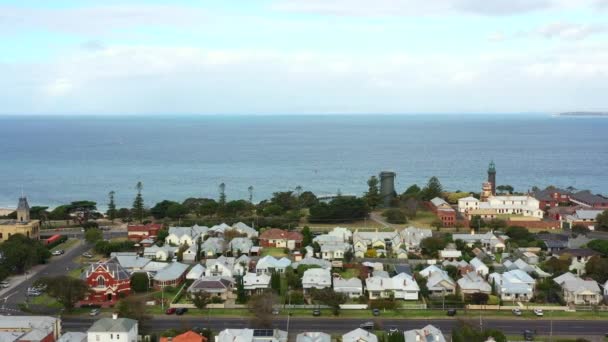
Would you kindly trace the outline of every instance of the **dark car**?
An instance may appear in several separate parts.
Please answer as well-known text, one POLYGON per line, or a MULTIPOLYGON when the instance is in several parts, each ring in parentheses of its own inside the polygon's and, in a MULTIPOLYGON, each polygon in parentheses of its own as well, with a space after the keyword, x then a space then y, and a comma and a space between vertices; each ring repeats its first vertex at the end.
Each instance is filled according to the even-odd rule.
POLYGON ((188 310, 187 308, 178 308, 177 310, 176 308, 175 314, 177 315, 181 315, 185 314, 188 310))
POLYGON ((450 316, 455 316, 457 314, 457 310, 455 309, 450 309, 447 311, 447 315, 450 316))
POLYGON ((372 312, 373 316, 379 316, 380 314, 380 310, 378 309, 373 309, 372 312))
POLYGON ((523 332, 523 336, 525 341, 533 341, 534 339, 534 332, 530 330, 524 330, 523 332))
POLYGON ((168 315, 171 315, 175 313, 176 313, 177 310, 174 308, 169 308, 164 312, 168 315))
POLYGON ((374 329, 374 322, 370 322, 372 321, 368 322, 367 322, 360 324, 359 328, 370 331, 374 329))
POLYGON ((312 313, 313 316, 319 316, 321 315, 321 311, 318 309, 314 309, 312 313))

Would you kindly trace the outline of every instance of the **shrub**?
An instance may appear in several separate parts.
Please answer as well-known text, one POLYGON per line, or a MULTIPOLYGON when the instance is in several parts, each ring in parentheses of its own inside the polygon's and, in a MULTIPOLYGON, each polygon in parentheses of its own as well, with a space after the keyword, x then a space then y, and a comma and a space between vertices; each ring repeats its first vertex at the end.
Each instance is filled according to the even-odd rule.
POLYGON ((407 223, 407 218, 405 214, 402 210, 394 208, 393 209, 389 209, 384 211, 382 215, 386 218, 387 222, 391 223, 392 224, 403 224, 407 223))

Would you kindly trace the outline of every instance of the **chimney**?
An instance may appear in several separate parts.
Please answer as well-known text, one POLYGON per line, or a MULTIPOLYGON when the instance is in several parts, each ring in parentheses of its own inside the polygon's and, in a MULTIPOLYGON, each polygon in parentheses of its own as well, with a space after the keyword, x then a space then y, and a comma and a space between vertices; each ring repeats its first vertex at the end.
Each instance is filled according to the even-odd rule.
POLYGON ((118 319, 118 313, 114 312, 112 315, 112 319, 114 320, 118 319))
POLYGON ((418 334, 416 334, 416 339, 415 337, 416 342, 420 342, 420 335, 418 334))

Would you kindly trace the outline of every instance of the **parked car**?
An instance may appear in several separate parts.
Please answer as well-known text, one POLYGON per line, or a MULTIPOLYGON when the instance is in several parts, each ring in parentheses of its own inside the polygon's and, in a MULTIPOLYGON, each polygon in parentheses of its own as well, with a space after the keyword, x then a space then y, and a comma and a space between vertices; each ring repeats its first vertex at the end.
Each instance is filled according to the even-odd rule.
POLYGON ((278 315, 279 313, 279 309, 277 308, 273 308, 272 313, 274 315, 278 315))
POLYGON ((389 330, 389 334, 398 333, 399 333, 399 329, 395 327, 391 327, 389 330))
POLYGON ((380 310, 378 309, 373 309, 372 312, 373 316, 379 316, 380 314, 380 310))
POLYGON ((314 309, 312 313, 313 316, 319 316, 321 315, 321 311, 318 309, 314 309))
POLYGON ((168 315, 171 315, 175 313, 176 313, 176 309, 174 308, 169 308, 164 312, 168 315))
POLYGON ((522 313, 521 309, 517 308, 513 308, 515 309, 512 309, 512 313, 516 316, 521 316, 522 314, 522 313))
POLYGON ((56 250, 52 252, 52 255, 55 256, 63 255, 66 252, 63 250, 56 250))
POLYGON ((91 316, 95 316, 99 314, 100 313, 100 309, 99 308, 95 308, 91 310, 89 314, 91 316))
POLYGON ((539 308, 533 310, 533 311, 536 316, 540 317, 544 315, 543 310, 541 309, 537 309, 539 308))
POLYGON ((369 321, 371 322, 367 322, 360 324, 359 328, 370 331, 373 330, 374 326, 374 322, 369 321))
POLYGON ((86 252, 81 255, 84 257, 89 258, 93 258, 93 255, 90 253, 88 252, 86 252))
POLYGON ((27 293, 25 294, 29 297, 36 297, 41 295, 42 293, 40 291, 32 290, 28 289, 27 293))
POLYGON ((530 330, 524 330, 523 332, 523 336, 525 341, 533 341, 534 339, 534 332, 530 330))
POLYGON ((457 314, 457 310, 455 309, 448 309, 447 314, 449 316, 455 316, 457 314))
POLYGON ((1 282, 0 283, 0 287, 4 288, 8 288, 10 285, 7 281, 3 281, 1 282))
POLYGON ((175 312, 176 315, 181 315, 185 314, 188 310, 187 308, 177 308, 175 312))

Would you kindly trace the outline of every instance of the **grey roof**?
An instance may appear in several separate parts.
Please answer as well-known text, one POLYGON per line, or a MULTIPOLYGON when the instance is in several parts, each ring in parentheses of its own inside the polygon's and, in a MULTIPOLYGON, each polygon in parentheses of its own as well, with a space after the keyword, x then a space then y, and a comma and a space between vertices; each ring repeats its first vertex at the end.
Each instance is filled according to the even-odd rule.
POLYGON ((158 271, 154 277, 154 281, 169 281, 177 279, 181 277, 185 273, 188 268, 188 265, 177 262, 172 262, 166 267, 158 271))
POLYGON ((594 210, 596 209, 579 209, 581 210, 577 210, 573 216, 574 219, 583 220, 595 220, 599 214, 601 214, 604 210, 600 209, 594 210))
POLYGON ((547 201, 553 200, 552 194, 555 193, 566 194, 570 194, 570 192, 569 191, 558 188, 547 188, 549 189, 539 190, 532 193, 532 196, 538 200, 547 201))
POLYGON ((87 340, 87 334, 83 332, 67 332, 61 336, 57 341, 58 342, 86 342, 87 340))
POLYGON ((120 265, 126 269, 129 269, 142 268, 151 261, 151 259, 143 257, 126 255, 117 255, 115 257, 117 261, 120 265))
POLYGON ((217 253, 219 252, 223 252, 224 248, 224 238, 212 237, 204 241, 204 242, 201 246, 201 250, 205 252, 209 252, 209 251, 217 253))
POLYGON ((608 199, 604 198, 604 197, 593 194, 589 191, 588 190, 584 190, 570 195, 571 198, 577 201, 583 202, 583 203, 591 205, 603 203, 607 203, 608 199))
POLYGON ((119 318, 115 319, 111 318, 101 318, 94 323, 86 332, 123 332, 125 333, 131 331, 132 328, 137 326, 138 322, 135 320, 127 318, 119 318))
POLYGON ((404 338, 405 342, 446 342, 445 337, 439 329, 432 325, 428 325, 423 328, 405 331, 404 332, 404 338))
POLYGON ((200 291, 211 292, 223 292, 230 288, 234 282, 231 278, 218 276, 210 276, 206 277, 203 277, 194 281, 190 287, 188 288, 188 292, 196 292, 200 291))
POLYGON ((237 237, 235 238, 234 238, 230 241, 229 246, 230 250, 235 251, 240 251, 244 253, 246 253, 250 251, 251 247, 253 247, 253 243, 251 239, 246 237, 237 237))
POLYGON ((116 280, 120 280, 129 279, 130 275, 119 263, 116 259, 117 258, 113 258, 106 261, 99 262, 91 264, 88 270, 82 273, 81 278, 86 279, 90 274, 94 272, 99 268, 105 268, 112 276, 116 280))
POLYGON ((450 205, 443 199, 438 197, 434 197, 436 198, 431 199, 431 203, 436 207, 438 207, 444 205, 450 205))

